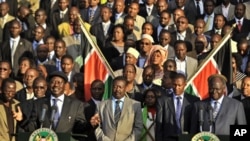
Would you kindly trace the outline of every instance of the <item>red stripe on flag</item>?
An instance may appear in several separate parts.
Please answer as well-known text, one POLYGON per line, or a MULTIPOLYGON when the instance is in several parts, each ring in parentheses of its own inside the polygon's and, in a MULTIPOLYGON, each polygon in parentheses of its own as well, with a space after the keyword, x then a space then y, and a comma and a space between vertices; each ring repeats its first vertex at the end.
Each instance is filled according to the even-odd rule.
POLYGON ((90 87, 91 83, 96 79, 99 79, 103 81, 107 81, 104 79, 107 79, 108 71, 105 65, 102 61, 98 55, 96 51, 90 52, 91 54, 89 56, 88 61, 87 59, 84 68, 84 90, 85 100, 87 101, 91 98, 90 87))
POLYGON ((193 85, 196 87, 197 91, 198 92, 201 99, 202 100, 206 98, 208 98, 209 94, 208 96, 208 84, 207 80, 210 75, 220 73, 220 72, 217 68, 213 62, 213 59, 211 59, 206 65, 203 69, 197 76, 193 81, 193 85))

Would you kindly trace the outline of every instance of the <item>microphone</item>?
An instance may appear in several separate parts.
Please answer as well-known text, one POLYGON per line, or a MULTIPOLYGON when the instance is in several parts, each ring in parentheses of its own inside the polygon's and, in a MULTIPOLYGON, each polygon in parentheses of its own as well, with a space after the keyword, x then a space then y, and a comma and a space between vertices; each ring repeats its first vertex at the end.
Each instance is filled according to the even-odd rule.
POLYGON ((40 128, 44 127, 43 126, 43 123, 45 119, 46 113, 48 109, 48 106, 45 104, 43 104, 42 112, 39 120, 40 122, 40 128))
POLYGON ((209 115, 209 124, 210 130, 208 131, 212 132, 212 128, 214 120, 213 119, 213 109, 211 105, 209 103, 208 107, 209 115))
POLYGON ((202 126, 204 122, 204 109, 202 105, 200 105, 199 108, 199 123, 201 133, 203 130, 202 131, 202 126))
POLYGON ((52 106, 51 111, 50 124, 50 129, 52 129, 52 125, 53 125, 55 115, 57 111, 58 110, 56 106, 52 106))

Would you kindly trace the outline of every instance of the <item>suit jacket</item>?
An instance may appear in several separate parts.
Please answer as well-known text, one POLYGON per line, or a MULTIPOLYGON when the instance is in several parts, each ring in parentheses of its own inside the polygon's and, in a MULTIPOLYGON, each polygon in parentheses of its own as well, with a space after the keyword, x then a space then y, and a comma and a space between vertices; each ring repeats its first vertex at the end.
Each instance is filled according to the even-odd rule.
MULTIPOLYGON (((3 106, 4 103, 1 99, 0 102, 0 117, 1 115, 0 122, 0 131, 1 129, 0 136, 1 140, 8 141, 15 141, 15 136, 12 136, 12 139, 10 140, 9 132, 9 128, 8 127, 6 113, 4 108, 4 104, 3 106)), ((12 109, 16 109, 16 107, 19 103, 20 102, 14 99, 13 100, 12 109)), ((15 134, 17 130, 17 122, 18 121, 14 120, 14 133, 12 134, 15 134)), ((12 116, 11 114, 10 116, 12 116)))
MULTIPOLYGON (((186 35, 184 41, 188 41, 186 42, 187 44, 187 53, 188 51, 187 55, 193 58, 194 58, 198 57, 195 55, 197 55, 196 53, 194 44, 195 38, 190 31, 191 30, 186 30, 186 35)), ((171 35, 171 40, 170 45, 173 46, 174 46, 174 45, 177 40, 177 30, 175 33, 174 31, 171 35)))
POLYGON ((140 137, 143 126, 141 110, 141 105, 140 103, 129 98, 125 97, 121 114, 118 124, 117 128, 115 127, 114 114, 112 106, 112 99, 109 99, 102 102, 100 104, 98 107, 97 111, 99 115, 102 122, 101 123, 97 128, 95 131, 95 134, 97 138, 97 140, 114 141, 138 141, 140 137))
POLYGON ((22 103, 27 101, 27 97, 26 93, 27 95, 26 88, 24 88, 16 92, 15 99, 16 99, 20 102, 22 103))
POLYGON ((8 3, 9 7, 9 14, 14 15, 12 16, 17 16, 18 2, 18 0, 7 0, 6 2, 8 3))
POLYGON ((81 9, 80 12, 81 16, 83 20, 87 22, 91 25, 97 24, 101 22, 102 22, 100 14, 101 10, 99 6, 98 6, 94 14, 93 20, 91 23, 89 20, 89 11, 90 13, 89 9, 91 8, 81 9))
POLYGON ((197 71, 198 63, 199 62, 195 59, 191 57, 187 56, 186 61, 187 66, 186 64, 186 69, 187 79, 188 79, 197 71))
POLYGON ((242 101, 243 104, 246 117, 247 122, 248 126, 250 122, 250 98, 248 98, 250 97, 246 98, 243 100, 242 101))
MULTIPOLYGON (((234 17, 234 12, 235 6, 231 4, 230 4, 228 12, 228 16, 225 18, 227 18, 227 22, 228 21, 232 20, 235 16, 234 17)), ((222 5, 217 5, 219 6, 215 7, 214 12, 216 14, 222 14, 222 5)))
POLYGON ((15 17, 11 16, 13 15, 7 14, 8 15, 6 19, 5 18, 5 22, 1 22, 0 25, 1 28, 3 29, 6 23, 7 23, 15 19, 15 17))
MULTIPOLYGON (((58 32, 58 25, 64 22, 69 22, 69 8, 68 10, 64 15, 64 17, 62 18, 60 18, 60 10, 59 9, 57 10, 52 13, 50 14, 52 14, 52 18, 50 22, 52 26, 53 30, 54 33, 54 31, 58 32)), ((58 34, 57 36, 59 36, 58 34)))
MULTIPOLYGON (((137 84, 138 89, 139 89, 141 94, 142 94, 146 91, 144 90, 150 89, 143 86, 145 85, 142 83, 141 84, 137 84)), ((158 85, 152 83, 150 88, 152 88, 158 90, 159 90, 160 93, 162 88, 158 85)))
MULTIPOLYGON (((233 33, 233 37, 232 38, 236 41, 238 41, 242 38, 246 38, 247 36, 250 31, 250 29, 249 24, 250 26, 250 20, 249 20, 245 18, 243 20, 243 24, 240 31, 239 30, 237 27, 237 24, 235 29, 234 27, 233 33)), ((234 18, 233 20, 232 20, 227 23, 231 26, 237 22, 234 18)))
MULTIPOLYGON (((82 133, 90 127, 87 127, 87 123, 86 119, 84 115, 84 104, 80 101, 74 98, 69 97, 65 96, 64 98, 61 115, 60 116, 57 127, 55 128, 55 132, 70 133, 82 133)), ((33 131, 39 128, 40 128, 40 124, 39 119, 41 117, 43 105, 47 105, 48 107, 43 125, 43 127, 48 128, 50 127, 51 108, 50 97, 46 97, 36 100, 36 101, 33 106, 33 108, 31 116, 30 121, 26 127, 29 131, 33 131)))
MULTIPOLYGON (((34 52, 33 54, 32 44, 28 41, 26 39, 20 38, 19 42, 16 47, 16 49, 14 54, 14 58, 13 63, 15 63, 11 65, 13 66, 12 68, 15 75, 17 74, 18 70, 19 67, 18 62, 20 58, 25 56, 26 57, 33 59, 34 58, 33 56, 34 52)), ((11 41, 7 40, 3 42, 1 46, 1 51, 2 55, 1 53, 2 60, 10 60, 11 62, 12 58, 11 60, 11 55, 10 42, 11 41)))
MULTIPOLYGON (((146 17, 150 16, 149 14, 148 16, 146 4, 141 4, 140 6, 140 10, 138 14, 141 16, 146 18, 146 17)), ((151 15, 157 15, 158 11, 157 12, 157 8, 154 4, 153 9, 151 9, 151 15)))
POLYGON ((106 36, 104 34, 103 25, 102 27, 102 22, 97 24, 96 24, 91 27, 90 29, 90 33, 96 37, 98 46, 102 49, 103 48, 105 48, 105 45, 108 40, 112 38, 112 31, 114 26, 112 22, 110 25, 106 36))
MULTIPOLYGON (((74 33, 73 29, 73 25, 71 25, 67 22, 64 22, 58 25, 58 31, 59 37, 63 37, 61 38, 72 35, 74 33)), ((84 22, 84 25, 88 32, 90 32, 90 29, 91 25, 86 22, 84 22)))
MULTIPOLYGON (((96 105, 92 99, 90 99, 85 105, 84 110, 85 114, 84 112, 87 121, 89 122, 91 118, 96 112, 96 105)), ((96 138, 93 130, 89 130, 88 132, 87 130, 87 136, 88 134, 87 141, 96 141, 96 138)))
MULTIPOLYGON (((214 122, 213 120, 213 132, 217 135, 229 135, 230 133, 230 125, 245 125, 246 123, 246 119, 244 109, 242 103, 234 99, 224 96, 223 100, 221 104, 220 109, 215 120, 214 122)), ((211 99, 209 98, 202 101, 195 103, 194 106, 192 113, 191 129, 190 133, 198 133, 199 131, 199 108, 203 107, 204 111, 204 122, 202 126, 204 131, 209 131, 209 107, 211 107, 211 99)))
MULTIPOLYGON (((164 95, 157 100, 157 104, 156 105, 157 109, 156 120, 156 141, 167 141, 176 140, 177 130, 177 126, 175 114, 175 108, 174 103, 173 94, 166 95, 164 95)), ((193 103, 200 100, 199 99, 199 98, 195 96, 185 93, 184 92, 184 96, 182 106, 181 115, 180 120, 181 118, 181 127, 182 133, 188 133, 190 129, 191 113, 193 107, 193 103)))
POLYGON ((67 49, 67 54, 71 55, 73 58, 74 59, 75 59, 79 56, 82 55, 83 51, 83 47, 81 45, 80 41, 76 39, 74 35, 68 35, 70 36, 63 37, 64 42, 65 41, 67 49))

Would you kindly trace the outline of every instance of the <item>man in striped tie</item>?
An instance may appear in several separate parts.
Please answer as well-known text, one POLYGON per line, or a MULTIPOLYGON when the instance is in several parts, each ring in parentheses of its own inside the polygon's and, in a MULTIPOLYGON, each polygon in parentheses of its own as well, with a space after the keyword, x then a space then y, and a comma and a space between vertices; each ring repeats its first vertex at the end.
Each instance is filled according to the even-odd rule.
POLYGON ((91 120, 91 124, 92 126, 96 126, 95 133, 97 140, 106 140, 125 141, 123 140, 135 141, 139 140, 143 126, 142 119, 141 107, 141 103, 137 102, 138 101, 133 100, 126 96, 126 90, 127 80, 122 76, 117 76, 113 81, 112 94, 112 98, 111 98, 100 103, 100 104, 97 108, 97 114, 92 117, 91 120))

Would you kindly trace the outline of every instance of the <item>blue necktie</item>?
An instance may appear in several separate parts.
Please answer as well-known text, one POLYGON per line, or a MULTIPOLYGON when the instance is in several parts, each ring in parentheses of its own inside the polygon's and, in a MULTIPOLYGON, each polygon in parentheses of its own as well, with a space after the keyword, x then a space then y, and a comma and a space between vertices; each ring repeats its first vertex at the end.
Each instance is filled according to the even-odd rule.
POLYGON ((61 71, 61 61, 59 60, 56 61, 56 66, 58 71, 61 71))
POLYGON ((58 122, 60 118, 59 112, 59 108, 57 104, 57 102, 60 100, 58 99, 53 99, 53 106, 55 106, 57 110, 56 111, 53 122, 53 129, 55 130, 57 126, 58 122))
POLYGON ((177 130, 177 134, 180 134, 181 132, 181 126, 180 122, 181 112, 181 97, 176 97, 177 102, 176 105, 176 114, 175 112, 176 116, 177 130))

